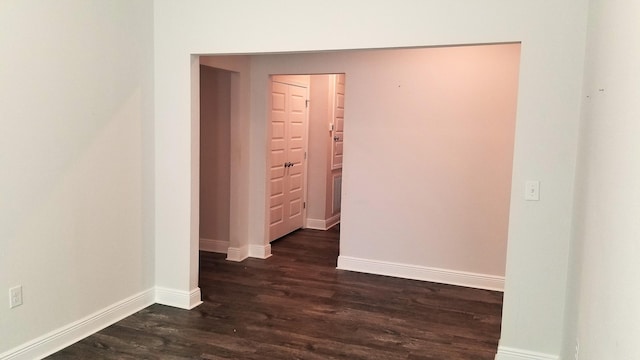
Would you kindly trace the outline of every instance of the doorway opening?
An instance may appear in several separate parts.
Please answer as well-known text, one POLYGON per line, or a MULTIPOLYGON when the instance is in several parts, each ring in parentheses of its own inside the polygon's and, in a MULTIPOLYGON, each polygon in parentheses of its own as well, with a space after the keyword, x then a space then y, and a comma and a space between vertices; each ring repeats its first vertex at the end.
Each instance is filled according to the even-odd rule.
MULTIPOLYGON (((230 236, 226 258, 239 261, 247 257, 267 258, 271 255, 269 191, 270 153, 269 94, 273 74, 348 74, 347 143, 344 174, 340 183, 335 185, 346 190, 339 201, 341 229, 338 268, 342 269, 494 290, 503 290, 510 202, 519 66, 520 44, 487 45, 410 49, 368 50, 297 54, 256 54, 244 56, 210 56, 220 63, 235 63, 241 80, 240 99, 246 99, 238 108, 246 113, 231 122, 230 236)), ((312 217, 307 213, 305 227, 311 227, 312 217)), ((294 160, 281 159, 281 166, 294 160)), ((308 187, 312 178, 308 173, 308 187)))
POLYGON ((269 100, 268 133, 267 151, 269 155, 267 193, 269 236, 270 243, 300 228, 326 231, 331 228, 338 234, 340 221, 344 131, 345 74, 272 75, 268 86, 269 100))
POLYGON ((198 225, 198 250, 227 254, 227 260, 240 261, 249 256, 249 247, 244 243, 249 236, 248 195, 250 174, 245 147, 248 141, 249 101, 250 80, 249 75, 249 58, 245 56, 227 56, 219 57, 199 56, 194 68, 199 70, 193 78, 199 84, 197 101, 193 107, 199 111, 198 121, 194 121, 193 140, 199 140, 198 146, 193 148, 198 149, 197 184, 198 193, 191 198, 199 203, 191 207, 198 212, 193 223, 198 225))
POLYGON ((200 64, 200 187, 199 198, 200 216, 199 229, 200 249, 205 251, 226 253, 228 251, 230 234, 231 175, 231 83, 233 72, 200 64))

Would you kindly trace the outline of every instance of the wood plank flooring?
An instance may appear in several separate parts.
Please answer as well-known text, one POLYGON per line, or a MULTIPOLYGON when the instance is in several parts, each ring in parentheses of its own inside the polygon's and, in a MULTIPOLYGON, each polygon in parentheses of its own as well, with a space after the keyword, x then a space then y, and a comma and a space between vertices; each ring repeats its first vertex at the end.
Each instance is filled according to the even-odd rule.
POLYGON ((191 311, 182 310, 160 305, 153 305, 53 355, 49 359, 342 359, 494 360, 500 331, 502 293, 496 292, 336 270, 339 231, 337 227, 328 231, 300 230, 273 243, 273 256, 266 260, 248 259, 240 263, 228 262, 223 254, 200 252, 200 283, 204 304, 191 311))

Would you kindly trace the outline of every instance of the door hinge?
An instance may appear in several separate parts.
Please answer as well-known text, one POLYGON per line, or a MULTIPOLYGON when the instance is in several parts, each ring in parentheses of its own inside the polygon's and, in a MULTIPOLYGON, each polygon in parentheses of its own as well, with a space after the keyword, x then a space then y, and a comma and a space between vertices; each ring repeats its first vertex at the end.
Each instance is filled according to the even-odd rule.
POLYGON ((307 157, 307 153, 305 150, 304 154, 304 158, 306 161, 307 157))
POLYGON ((306 209, 306 202, 303 202, 303 208, 306 209))
POLYGON ((306 100, 305 101, 305 107, 308 108, 310 100, 308 99, 306 100))

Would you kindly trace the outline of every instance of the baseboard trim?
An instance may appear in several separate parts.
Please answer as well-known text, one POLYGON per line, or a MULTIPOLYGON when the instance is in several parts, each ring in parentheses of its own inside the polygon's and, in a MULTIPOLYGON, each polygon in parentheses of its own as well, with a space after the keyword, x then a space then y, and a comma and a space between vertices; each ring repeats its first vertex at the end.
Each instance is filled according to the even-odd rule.
POLYGON ((340 213, 326 220, 326 230, 327 230, 339 223, 340 223, 341 217, 340 213))
POLYGON ((228 241, 203 238, 200 238, 199 247, 200 245, 200 250, 209 252, 222 253, 228 253, 229 243, 228 241))
POLYGON ((498 346, 498 351, 496 355, 495 360, 558 360, 561 358, 559 356, 536 352, 502 346, 498 346))
POLYGON ((440 283, 497 291, 504 291, 504 277, 459 271, 413 265, 366 259, 344 256, 338 256, 338 269, 367 273, 396 277, 440 283))
POLYGON ((265 245, 253 245, 243 246, 238 248, 230 247, 228 249, 227 256, 227 260, 239 262, 244 260, 249 257, 262 259, 266 259, 272 256, 271 249, 271 244, 265 245))
POLYGON ((159 304, 180 308, 189 310, 194 308, 202 303, 201 298, 201 293, 200 288, 196 288, 190 291, 185 291, 160 287, 155 287, 155 302, 159 304))
POLYGON ((307 218, 305 224, 305 228, 309 229, 318 230, 326 230, 326 221, 322 219, 317 219, 307 218))
POLYGON ((272 245, 269 244, 265 245, 249 245, 249 257, 255 258, 266 259, 272 256, 271 251, 271 246, 272 245))
POLYGON ((239 262, 249 257, 249 247, 247 246, 243 246, 241 247, 229 247, 228 249, 227 256, 226 260, 239 262))
POLYGON ((317 219, 307 218, 305 224, 305 228, 317 230, 321 230, 325 231, 332 227, 340 222, 340 214, 338 214, 333 216, 328 219, 317 219))
POLYGON ((48 333, 29 342, 0 355, 0 359, 5 360, 29 360, 42 358, 50 355, 99 331, 145 308, 154 303, 155 293, 154 289, 152 288, 125 299, 100 310, 86 317, 48 333))

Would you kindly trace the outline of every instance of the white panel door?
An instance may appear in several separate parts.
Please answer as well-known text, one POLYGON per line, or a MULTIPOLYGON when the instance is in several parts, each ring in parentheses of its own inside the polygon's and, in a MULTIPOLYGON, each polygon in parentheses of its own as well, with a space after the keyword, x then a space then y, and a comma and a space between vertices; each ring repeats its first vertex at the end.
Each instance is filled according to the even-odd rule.
POLYGON ((342 168, 343 156, 344 128, 344 111, 345 89, 345 74, 337 74, 335 77, 335 91, 334 108, 333 131, 333 138, 331 162, 331 167, 333 170, 342 168))
POLYGON ((269 187, 270 191, 269 205, 270 209, 269 236, 270 241, 274 240, 302 227, 304 219, 306 133, 307 129, 307 100, 308 88, 301 86, 293 85, 272 81, 271 98, 271 130, 269 187))

